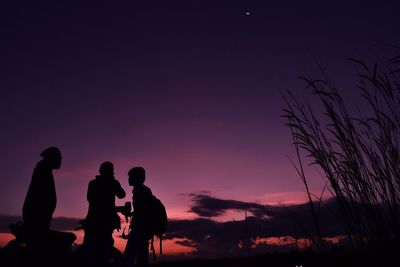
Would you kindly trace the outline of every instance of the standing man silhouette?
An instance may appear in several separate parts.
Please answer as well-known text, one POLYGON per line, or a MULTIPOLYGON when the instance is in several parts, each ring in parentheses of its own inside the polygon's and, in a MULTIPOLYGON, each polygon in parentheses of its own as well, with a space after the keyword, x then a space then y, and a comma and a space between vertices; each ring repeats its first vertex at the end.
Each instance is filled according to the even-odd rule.
POLYGON ((150 208, 150 204, 153 196, 151 189, 144 185, 145 177, 145 169, 141 167, 133 167, 128 173, 128 182, 130 186, 133 186, 132 194, 132 202, 133 210, 131 228, 124 254, 124 267, 128 267, 134 266, 135 260, 137 265, 138 266, 147 266, 149 263, 149 241, 152 237, 149 231, 149 220, 151 211, 150 208))
POLYGON ((53 214, 56 208, 57 200, 54 178, 52 171, 61 167, 62 159, 60 150, 56 147, 49 147, 39 155, 43 158, 37 164, 34 170, 29 188, 23 206, 23 212, 24 229, 26 236, 27 244, 32 250, 34 260, 38 260, 41 264, 52 256, 56 259, 63 255, 64 253, 68 253, 70 248, 76 237, 73 233, 60 232, 50 230, 50 226, 53 214))
POLYGON ((114 230, 120 228, 120 219, 117 213, 115 202, 115 197, 124 198, 126 194, 119 182, 114 176, 114 167, 112 163, 108 161, 102 163, 99 169, 99 175, 94 179, 89 182, 87 193, 87 199, 89 203, 89 208, 84 227, 85 234, 84 238, 83 245, 86 250, 90 267, 91 266, 105 266, 111 258, 113 249, 114 241, 112 235, 114 230))

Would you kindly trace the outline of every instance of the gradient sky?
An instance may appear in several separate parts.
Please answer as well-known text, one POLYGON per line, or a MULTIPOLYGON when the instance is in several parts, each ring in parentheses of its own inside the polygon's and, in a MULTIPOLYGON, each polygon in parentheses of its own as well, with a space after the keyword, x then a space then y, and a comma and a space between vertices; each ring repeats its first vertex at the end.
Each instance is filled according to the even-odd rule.
MULTIPOLYGON (((89 4, 55 1, 40 4, 33 2, 1 3, 0 117, 1 123, 0 139, 1 155, 0 214, 20 215, 32 172, 42 150, 49 146, 58 146, 63 154, 63 167, 55 172, 58 201, 55 216, 84 217, 87 211, 86 191, 88 182, 97 174, 99 165, 106 160, 114 162, 116 175, 129 195, 121 203, 130 199, 130 189, 127 183, 127 172, 132 166, 142 165, 147 171, 147 184, 166 205, 169 216, 176 219, 197 218, 198 214, 189 211, 192 204, 190 194, 206 193, 219 198, 267 204, 298 203, 304 201, 303 187, 288 159, 293 156, 290 133, 281 117, 284 106, 282 95, 287 87, 300 93, 304 86, 297 76, 318 74, 317 62, 322 62, 335 79, 346 87, 352 88, 355 69, 345 59, 349 57, 373 57, 399 43, 399 1, 300 1, 208 0, 168 1, 123 1, 89 4)), ((313 191, 320 188, 321 180, 316 174, 312 184, 313 191)), ((243 214, 230 214, 225 219, 243 219, 243 214)))

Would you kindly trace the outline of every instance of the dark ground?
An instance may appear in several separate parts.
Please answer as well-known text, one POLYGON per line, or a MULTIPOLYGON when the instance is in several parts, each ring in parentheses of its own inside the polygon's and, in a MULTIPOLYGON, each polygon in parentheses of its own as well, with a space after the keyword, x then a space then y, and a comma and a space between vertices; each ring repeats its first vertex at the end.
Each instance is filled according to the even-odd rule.
MULTIPOLYGON (((232 258, 210 259, 196 259, 176 261, 159 261, 151 264, 150 266, 157 267, 184 267, 188 266, 193 267, 276 267, 350 267, 381 267, 399 266, 398 259, 400 255, 400 251, 392 250, 379 253, 375 251, 363 252, 359 252, 333 251, 325 253, 303 252, 279 253, 272 253, 248 257, 232 258)), ((16 265, 11 263, 4 250, 0 248, 0 267, 22 267, 26 265, 16 265)), ((75 267, 75 264, 65 264, 59 263, 51 266, 58 266, 75 267)), ((118 267, 118 263, 111 266, 118 267)))
POLYGON ((195 267, 266 267, 270 266, 277 267, 343 267, 370 267, 374 266, 379 267, 399 266, 398 261, 395 261, 395 256, 393 253, 389 258, 386 254, 374 253, 356 253, 340 252, 318 253, 304 252, 306 253, 277 253, 265 254, 251 257, 219 259, 207 260, 203 259, 193 260, 186 260, 175 262, 161 262, 153 264, 151 266, 164 267, 182 267, 186 266, 195 267))

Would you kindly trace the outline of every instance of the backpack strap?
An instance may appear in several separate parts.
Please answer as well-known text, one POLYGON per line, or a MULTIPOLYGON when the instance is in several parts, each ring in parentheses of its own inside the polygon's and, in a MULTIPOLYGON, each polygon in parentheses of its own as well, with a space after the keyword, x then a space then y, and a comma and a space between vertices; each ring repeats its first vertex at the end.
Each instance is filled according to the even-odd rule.
POLYGON ((156 255, 154 247, 154 236, 152 236, 151 241, 151 248, 153 256, 153 259, 156 260, 156 255))
POLYGON ((162 255, 162 235, 159 236, 160 244, 160 249, 159 252, 160 250, 160 255, 162 255))

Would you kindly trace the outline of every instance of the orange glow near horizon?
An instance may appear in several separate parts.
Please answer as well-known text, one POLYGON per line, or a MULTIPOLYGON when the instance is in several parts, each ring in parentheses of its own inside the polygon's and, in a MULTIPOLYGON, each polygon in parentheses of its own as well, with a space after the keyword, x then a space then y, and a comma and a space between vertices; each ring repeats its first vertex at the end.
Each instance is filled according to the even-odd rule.
POLYGON ((302 248, 309 247, 311 244, 310 240, 305 238, 297 239, 293 237, 289 236, 283 236, 281 237, 269 237, 259 238, 259 237, 255 240, 253 242, 251 246, 252 248, 256 248, 257 246, 262 244, 280 246, 296 246, 296 245, 300 248, 302 248))
POLYGON ((190 220, 198 218, 198 216, 197 215, 193 213, 188 211, 188 208, 184 207, 186 208, 168 208, 167 211, 168 219, 171 220, 190 220))
MULTIPOLYGON (((184 238, 175 238, 171 240, 162 240, 163 246, 163 255, 170 256, 182 255, 186 255, 195 252, 196 250, 195 248, 181 245, 176 243, 178 241, 188 241, 184 238)), ((121 238, 122 230, 120 231, 115 231, 113 236, 114 238, 114 246, 123 253, 126 246, 127 241, 128 240, 121 238)), ((77 236, 75 243, 79 245, 82 244, 83 240, 84 233, 81 229, 80 231, 76 231, 72 232, 77 236)), ((159 254, 159 239, 155 237, 154 242, 154 247, 158 256, 159 254)))
MULTIPOLYGON (((185 246, 175 243, 178 241, 187 241, 187 239, 183 238, 175 238, 171 240, 163 240, 162 243, 163 251, 163 255, 168 256, 187 255, 192 253, 196 251, 196 249, 192 247, 185 246)), ((120 250, 122 253, 125 249, 125 245, 126 247, 127 240, 117 237, 118 238, 114 238, 115 242, 114 244, 116 248, 120 250)), ((159 255, 159 239, 155 237, 154 242, 154 246, 156 253, 156 255, 159 255)))
POLYGON ((11 233, 0 233, 0 247, 2 247, 6 246, 9 242, 15 238, 11 233))
MULTIPOLYGON (((262 244, 280 246, 295 246, 301 249, 306 248, 311 246, 311 240, 306 238, 299 238, 297 239, 291 236, 282 236, 280 237, 271 237, 259 238, 259 237, 255 240, 253 242, 251 246, 252 248, 256 248, 257 246, 262 244)), ((332 244, 338 244, 341 240, 345 239, 345 236, 338 236, 334 237, 324 238, 324 240, 332 244)))

